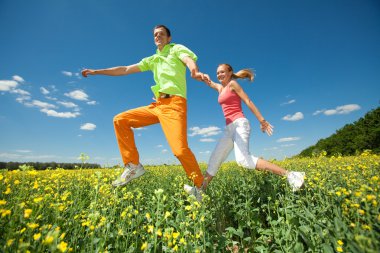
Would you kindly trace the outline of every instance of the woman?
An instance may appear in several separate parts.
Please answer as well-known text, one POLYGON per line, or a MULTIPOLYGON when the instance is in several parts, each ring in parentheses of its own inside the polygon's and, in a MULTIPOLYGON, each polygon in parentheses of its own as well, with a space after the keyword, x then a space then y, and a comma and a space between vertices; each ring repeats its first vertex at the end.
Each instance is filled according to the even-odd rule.
POLYGON ((250 125, 248 119, 244 116, 241 105, 241 101, 244 102, 259 121, 261 130, 271 136, 273 133, 273 126, 267 122, 236 80, 240 78, 245 79, 254 80, 254 73, 250 70, 244 69, 234 73, 232 67, 228 64, 220 64, 217 69, 217 78, 221 84, 209 81, 205 83, 219 93, 218 101, 222 108, 226 122, 226 127, 222 136, 212 154, 209 161, 208 168, 204 177, 204 180, 201 188, 193 187, 185 185, 185 191, 192 195, 199 196, 202 191, 206 190, 209 183, 216 174, 221 164, 227 157, 234 147, 236 161, 241 166, 250 169, 266 170, 281 176, 286 176, 289 183, 293 190, 296 191, 303 185, 305 173, 301 172, 288 171, 278 166, 260 158, 258 158, 250 154, 249 147, 250 125))

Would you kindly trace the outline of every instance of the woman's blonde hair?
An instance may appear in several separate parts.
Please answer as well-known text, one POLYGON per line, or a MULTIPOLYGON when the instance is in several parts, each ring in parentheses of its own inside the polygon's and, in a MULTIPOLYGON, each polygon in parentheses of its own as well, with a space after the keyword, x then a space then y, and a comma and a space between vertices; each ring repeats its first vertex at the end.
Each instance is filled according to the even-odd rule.
POLYGON ((232 78, 237 79, 247 79, 252 82, 253 80, 254 82, 254 76, 255 76, 254 72, 250 69, 244 69, 240 70, 236 73, 233 72, 233 70, 232 66, 226 63, 222 63, 224 64, 219 64, 219 66, 225 66, 229 69, 228 70, 232 72, 232 78))

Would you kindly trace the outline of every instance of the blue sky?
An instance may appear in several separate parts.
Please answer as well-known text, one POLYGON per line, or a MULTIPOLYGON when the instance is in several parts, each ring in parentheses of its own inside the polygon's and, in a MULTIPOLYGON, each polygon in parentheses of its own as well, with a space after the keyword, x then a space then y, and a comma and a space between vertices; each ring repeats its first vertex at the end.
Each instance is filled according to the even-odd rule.
MULTIPOLYGON (((257 120, 247 107, 242 107, 252 126, 250 145, 251 152, 266 159, 281 159, 295 155, 320 139, 327 137, 346 124, 353 122, 380 105, 380 2, 375 0, 351 1, 336 0, 332 1, 275 0, 263 1, 181 1, 177 0, 115 1, 42 1, 0 0, 0 29, 1 33, 0 56, 0 161, 80 162, 77 158, 82 152, 90 157, 89 162, 108 166, 121 163, 113 128, 113 117, 119 112, 151 103, 153 79, 151 71, 122 77, 94 76, 84 79, 79 74, 82 68, 102 68, 133 64, 156 52, 151 29, 157 24, 166 24, 172 30, 172 42, 184 44, 197 54, 199 68, 216 80, 215 71, 219 63, 230 63, 235 69, 252 68, 256 71, 256 80, 252 83, 241 81, 242 86, 264 116, 275 128, 275 134, 270 137, 260 132, 257 120)), ((206 163, 224 127, 224 118, 214 90, 188 76, 188 111, 189 145, 200 162, 206 163)), ((176 163, 159 125, 135 130, 137 144, 143 164, 176 163)), ((229 160, 235 157, 231 153, 229 160)))

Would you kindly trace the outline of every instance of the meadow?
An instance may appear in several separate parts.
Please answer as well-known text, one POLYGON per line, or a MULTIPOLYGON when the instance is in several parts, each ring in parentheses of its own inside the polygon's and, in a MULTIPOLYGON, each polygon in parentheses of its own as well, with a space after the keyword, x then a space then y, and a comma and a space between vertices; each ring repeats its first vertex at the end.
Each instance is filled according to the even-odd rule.
POLYGON ((180 166, 146 166, 148 173, 122 188, 113 188, 110 182, 120 174, 121 169, 73 170, 54 170, 38 171, 32 170, 0 171, 0 252, 380 252, 380 156, 366 152, 360 155, 345 157, 332 157, 294 158, 273 162, 290 170, 305 171, 307 175, 304 188, 294 194, 284 178, 265 172, 245 170, 234 163, 225 163, 209 187, 202 203, 197 202, 183 191, 183 185, 190 182, 180 166))

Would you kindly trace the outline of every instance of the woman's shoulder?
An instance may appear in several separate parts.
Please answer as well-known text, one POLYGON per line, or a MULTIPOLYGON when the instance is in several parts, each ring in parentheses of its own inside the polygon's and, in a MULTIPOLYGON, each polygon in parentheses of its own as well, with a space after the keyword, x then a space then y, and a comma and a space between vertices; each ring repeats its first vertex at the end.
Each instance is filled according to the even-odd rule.
POLYGON ((229 86, 231 90, 233 90, 241 88, 241 87, 237 81, 235 80, 231 80, 228 85, 229 86))

